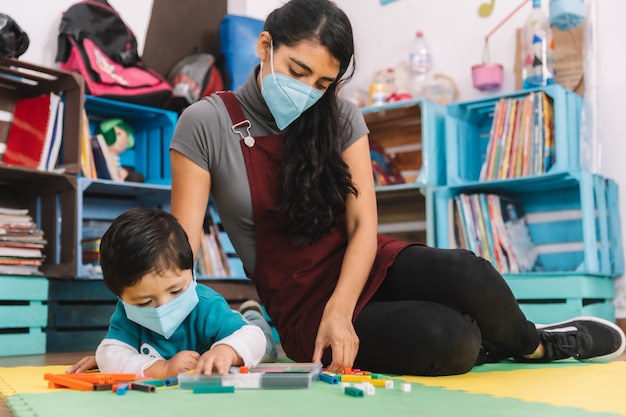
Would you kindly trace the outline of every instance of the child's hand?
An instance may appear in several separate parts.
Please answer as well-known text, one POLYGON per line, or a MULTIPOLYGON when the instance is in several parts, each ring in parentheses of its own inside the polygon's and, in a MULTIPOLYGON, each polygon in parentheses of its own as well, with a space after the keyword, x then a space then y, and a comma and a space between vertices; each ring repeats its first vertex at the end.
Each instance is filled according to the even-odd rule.
POLYGON ((198 362, 200 356, 198 352, 185 350, 180 352, 175 355, 170 359, 166 361, 165 370, 165 378, 174 377, 181 373, 186 372, 195 368, 198 362))
POLYGON ((238 355, 233 348, 226 345, 218 345, 203 354, 198 361, 195 368, 195 373, 202 373, 208 375, 212 374, 213 368, 219 374, 223 375, 229 373, 229 368, 233 365, 239 365, 243 363, 242 359, 238 355))
POLYGON ((65 371, 67 374, 74 373, 82 373, 97 367, 95 356, 85 356, 80 360, 65 371))

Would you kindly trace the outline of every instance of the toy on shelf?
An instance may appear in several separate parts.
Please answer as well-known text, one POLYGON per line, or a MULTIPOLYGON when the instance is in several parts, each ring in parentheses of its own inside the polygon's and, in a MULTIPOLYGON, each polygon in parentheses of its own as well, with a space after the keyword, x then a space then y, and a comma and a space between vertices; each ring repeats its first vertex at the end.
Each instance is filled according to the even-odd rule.
POLYGON ((134 182, 144 182, 144 178, 141 173, 135 172, 133 168, 121 165, 120 156, 126 149, 134 148, 135 140, 132 133, 133 127, 126 123, 120 118, 111 118, 100 123, 99 128, 99 132, 105 139, 109 152, 113 156, 119 179, 123 181, 134 182))

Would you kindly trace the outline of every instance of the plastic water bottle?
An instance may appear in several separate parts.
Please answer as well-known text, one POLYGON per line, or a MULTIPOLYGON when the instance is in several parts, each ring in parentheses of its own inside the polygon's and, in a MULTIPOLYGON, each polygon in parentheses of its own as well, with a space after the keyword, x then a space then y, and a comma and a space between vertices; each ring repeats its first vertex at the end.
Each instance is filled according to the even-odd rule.
POLYGON ((554 83, 554 54, 553 35, 548 18, 543 12, 541 8, 541 0, 533 0, 533 8, 522 29, 522 76, 523 88, 530 88, 546 86, 554 83))
POLYGON ((418 98, 423 97, 425 94, 426 88, 429 82, 430 73, 433 63, 432 55, 429 43, 426 40, 422 31, 416 31, 416 37, 412 43, 409 55, 409 61, 410 81, 409 90, 413 97, 418 98))

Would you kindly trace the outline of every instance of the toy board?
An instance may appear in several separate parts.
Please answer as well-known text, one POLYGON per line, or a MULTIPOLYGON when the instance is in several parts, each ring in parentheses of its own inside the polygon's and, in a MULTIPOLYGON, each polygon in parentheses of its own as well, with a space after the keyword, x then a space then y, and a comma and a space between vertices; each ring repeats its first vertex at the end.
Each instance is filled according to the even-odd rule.
POLYGON ((178 376, 179 389, 193 389, 200 386, 232 386, 238 389, 285 389, 310 388, 313 382, 319 379, 319 374, 321 370, 321 364, 307 363, 263 363, 242 373, 242 367, 232 367, 230 373, 225 375, 200 375, 183 373, 178 376))

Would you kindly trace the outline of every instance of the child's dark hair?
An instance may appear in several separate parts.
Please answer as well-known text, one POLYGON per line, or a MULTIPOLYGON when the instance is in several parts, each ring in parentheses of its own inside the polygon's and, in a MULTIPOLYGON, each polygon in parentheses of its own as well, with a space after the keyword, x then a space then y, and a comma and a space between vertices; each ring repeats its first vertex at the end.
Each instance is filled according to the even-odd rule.
POLYGON ((120 296, 124 289, 134 285, 144 276, 149 273, 163 273, 170 270, 185 270, 193 268, 193 254, 185 231, 173 215, 160 209, 133 208, 123 213, 116 218, 102 237, 100 248, 100 260, 105 284, 116 296, 120 296))

